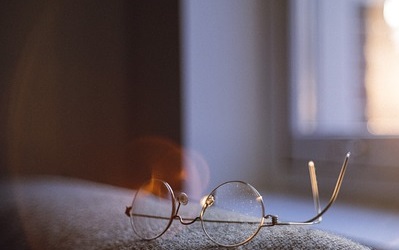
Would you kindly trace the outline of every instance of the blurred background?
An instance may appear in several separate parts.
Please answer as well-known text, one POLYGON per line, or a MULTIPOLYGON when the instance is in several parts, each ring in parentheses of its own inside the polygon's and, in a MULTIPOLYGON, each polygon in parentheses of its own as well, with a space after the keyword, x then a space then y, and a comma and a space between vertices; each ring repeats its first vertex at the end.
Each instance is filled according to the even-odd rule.
POLYGON ((159 1, 148 3, 144 1, 28 1, 6 2, 1 2, 1 64, 2 170, 3 174, 55 174, 78 177, 127 186, 149 177, 145 166, 135 166, 129 162, 131 154, 144 155, 137 150, 148 151, 137 144, 152 144, 140 141, 142 137, 162 137, 175 143, 182 142, 181 107, 181 97, 179 30, 179 5, 177 1, 166 3, 159 1))
POLYGON ((310 187, 306 164, 308 160, 315 160, 322 197, 328 200, 346 152, 351 151, 352 155, 340 199, 347 204, 336 217, 343 218, 352 212, 366 211, 356 224, 365 229, 364 218, 379 217, 373 231, 363 232, 357 227, 325 223, 330 229, 373 242, 378 241, 394 247, 399 243, 397 229, 374 240, 376 230, 398 221, 399 191, 398 153, 399 139, 399 38, 398 1, 392 0, 303 0, 247 1, 243 0, 203 1, 182 0, 178 1, 61 1, 1 1, 0 6, 0 173, 3 178, 42 174, 81 178, 136 189, 144 180, 154 176, 165 179, 176 189, 184 188, 198 194, 208 191, 223 181, 238 179, 249 182, 266 193, 273 193, 279 210, 292 206, 279 196, 287 194, 310 198, 310 187))

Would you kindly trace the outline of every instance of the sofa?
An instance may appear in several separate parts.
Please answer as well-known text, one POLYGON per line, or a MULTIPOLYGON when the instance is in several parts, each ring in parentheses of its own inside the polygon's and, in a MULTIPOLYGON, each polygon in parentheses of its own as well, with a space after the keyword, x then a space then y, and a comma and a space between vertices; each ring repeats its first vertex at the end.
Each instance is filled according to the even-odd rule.
MULTIPOLYGON (((135 191, 106 184, 80 179, 55 176, 48 176, 40 175, 1 181, 0 202, 0 216, 1 228, 0 249, 7 249, 218 249, 223 248, 216 245, 206 237, 199 222, 186 226, 174 221, 170 229, 161 237, 151 241, 140 240, 134 233, 128 218, 125 214, 125 206, 131 204, 135 191)), ((369 249, 369 247, 342 236, 310 227, 296 226, 277 226, 268 228, 263 228, 253 240, 238 248, 243 249, 369 249)))

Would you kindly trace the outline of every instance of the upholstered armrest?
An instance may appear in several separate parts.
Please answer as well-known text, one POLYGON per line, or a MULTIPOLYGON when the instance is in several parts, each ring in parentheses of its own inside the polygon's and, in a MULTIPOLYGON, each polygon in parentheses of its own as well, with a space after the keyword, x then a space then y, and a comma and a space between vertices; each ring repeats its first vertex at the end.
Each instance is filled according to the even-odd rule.
MULTIPOLYGON (((102 184, 80 180, 45 176, 32 178, 10 182, 2 182, 1 187, 0 220, 1 224, 0 249, 16 248, 21 249, 161 249, 199 249, 218 248, 204 235, 199 222, 187 227, 174 222, 172 228, 161 238, 151 241, 139 240, 134 234, 129 222, 129 218, 124 215, 124 206, 130 204, 135 191, 102 184)), ((240 248, 244 249, 369 249, 349 239, 309 227, 285 226, 265 228, 249 243, 240 248)))

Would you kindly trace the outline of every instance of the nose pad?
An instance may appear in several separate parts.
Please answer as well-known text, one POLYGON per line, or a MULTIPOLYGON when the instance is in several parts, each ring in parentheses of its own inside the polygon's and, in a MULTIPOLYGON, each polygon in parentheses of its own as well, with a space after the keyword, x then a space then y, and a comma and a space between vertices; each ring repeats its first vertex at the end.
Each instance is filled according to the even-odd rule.
POLYGON ((188 197, 186 193, 180 193, 178 197, 178 201, 180 204, 187 205, 188 203, 188 197))
POLYGON ((208 207, 212 206, 214 204, 215 200, 214 196, 213 195, 209 195, 206 200, 205 203, 207 206, 208 207))

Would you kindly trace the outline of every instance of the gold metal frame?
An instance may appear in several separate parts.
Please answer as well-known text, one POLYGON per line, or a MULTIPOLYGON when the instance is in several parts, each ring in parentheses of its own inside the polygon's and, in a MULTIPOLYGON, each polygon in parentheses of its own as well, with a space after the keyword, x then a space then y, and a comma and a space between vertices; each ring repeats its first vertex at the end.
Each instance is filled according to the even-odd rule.
POLYGON ((155 237, 149 238, 144 240, 153 240, 163 235, 168 229, 174 219, 178 219, 182 225, 190 225, 197 221, 201 221, 203 230, 208 237, 210 239, 218 245, 228 247, 233 247, 242 245, 250 241, 255 237, 262 227, 267 227, 283 225, 313 225, 321 222, 322 217, 337 199, 348 164, 350 153, 347 153, 342 166, 334 189, 331 197, 327 205, 321 210, 320 204, 317 180, 315 166, 311 160, 308 164, 314 204, 315 205, 316 215, 308 220, 300 222, 289 222, 279 221, 278 217, 274 215, 265 215, 265 206, 262 197, 256 189, 251 185, 245 182, 239 181, 229 181, 221 184, 214 189, 207 197, 203 205, 199 216, 193 219, 185 219, 179 215, 179 210, 182 205, 186 205, 188 202, 188 197, 185 193, 181 193, 176 197, 172 189, 168 183, 161 180, 157 180, 164 184, 171 196, 172 201, 172 213, 170 218, 155 216, 132 214, 132 208, 136 200, 137 192, 134 198, 131 206, 126 207, 125 214, 132 219, 131 221, 134 232, 140 237, 140 233, 136 229, 133 223, 132 216, 144 216, 159 219, 168 219, 169 221, 165 229, 155 237), (237 182, 248 186, 253 189, 253 190, 260 200, 262 208, 262 218, 261 216, 258 229, 246 240, 237 244, 227 245, 221 244, 212 238, 205 229, 203 216, 207 208, 211 206, 214 199, 213 195, 217 189, 226 184, 237 182))

